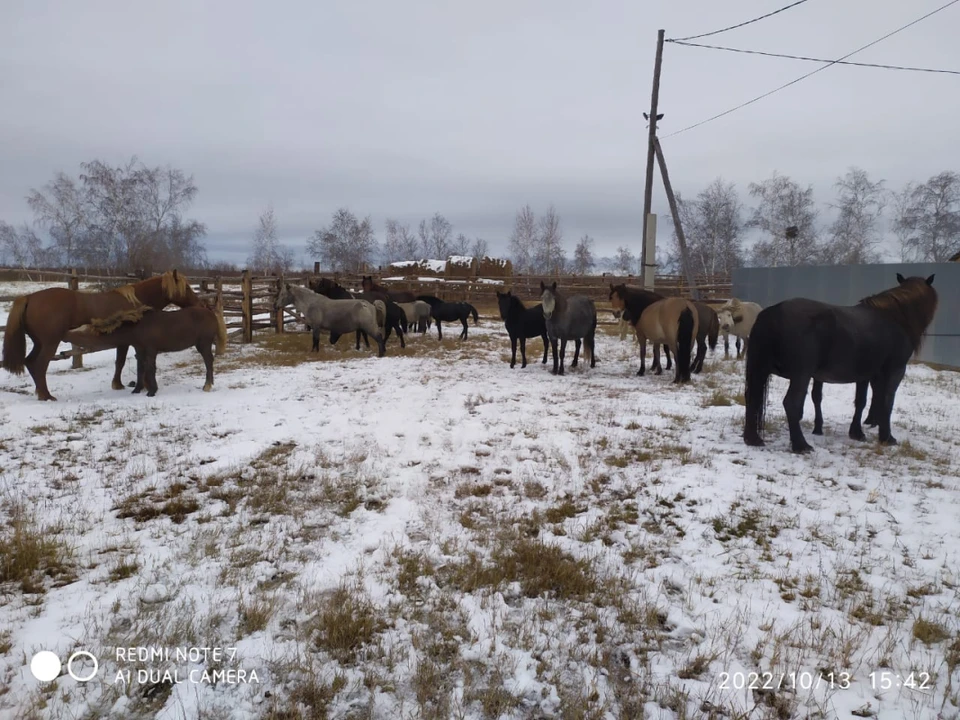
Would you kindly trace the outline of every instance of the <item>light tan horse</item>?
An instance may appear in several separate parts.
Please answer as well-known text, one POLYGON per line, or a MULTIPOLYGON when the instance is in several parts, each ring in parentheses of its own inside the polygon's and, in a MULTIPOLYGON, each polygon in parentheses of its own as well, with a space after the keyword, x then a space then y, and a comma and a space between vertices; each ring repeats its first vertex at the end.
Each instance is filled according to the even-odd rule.
POLYGON ((659 345, 664 344, 674 353, 676 366, 674 383, 683 383, 691 381, 692 349, 699 330, 698 312, 694 304, 684 298, 670 297, 653 303, 644 309, 635 327, 641 353, 641 371, 645 363, 646 341, 650 340, 654 346, 654 365, 656 374, 660 374, 659 345))
POLYGON ((729 334, 737 336, 737 360, 741 357, 740 339, 743 341, 743 354, 746 355, 748 338, 758 315, 762 309, 759 304, 732 298, 717 310, 720 330, 724 335, 725 358, 729 355, 729 334))

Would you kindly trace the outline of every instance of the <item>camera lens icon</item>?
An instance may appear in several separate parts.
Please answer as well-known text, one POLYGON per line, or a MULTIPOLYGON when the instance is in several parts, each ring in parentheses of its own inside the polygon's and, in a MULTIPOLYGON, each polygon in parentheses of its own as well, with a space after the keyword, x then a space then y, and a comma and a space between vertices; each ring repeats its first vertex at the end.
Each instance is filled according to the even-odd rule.
MULTIPOLYGON (((77 682, 88 682, 96 676, 99 668, 98 660, 91 652, 80 650, 73 653, 69 658, 66 665, 69 676, 77 682), (92 667, 88 666, 92 663, 92 667)), ((63 666, 58 655, 50 651, 40 651, 33 656, 30 665, 31 672, 38 681, 45 682, 50 682, 56 679, 61 673, 63 666)))

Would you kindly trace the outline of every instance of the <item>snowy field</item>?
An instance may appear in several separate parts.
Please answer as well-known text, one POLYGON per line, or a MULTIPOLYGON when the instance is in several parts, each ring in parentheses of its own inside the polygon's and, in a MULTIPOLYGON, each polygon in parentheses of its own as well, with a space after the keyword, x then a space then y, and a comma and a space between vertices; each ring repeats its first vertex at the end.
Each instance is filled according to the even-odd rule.
MULTIPOLYGON (((810 401, 804 426, 814 454, 790 455, 778 378, 771 385, 766 449, 742 444, 742 364, 713 353, 691 385, 677 389, 668 375, 636 377, 637 350, 608 331, 598 338, 598 365, 555 378, 540 363, 541 341, 528 341, 528 368, 509 369, 509 342, 500 322, 486 314, 464 343, 450 333, 410 338, 403 352, 392 337, 383 360, 343 339, 310 358, 308 334, 260 334, 253 346, 232 345, 218 363, 214 391, 203 393, 203 362, 194 350, 160 358, 156 398, 110 390, 113 352, 86 355, 82 371, 54 362, 48 383, 58 403, 38 403, 30 379, 0 372, 0 718, 714 718, 958 718, 960 535, 960 375, 911 364, 898 396, 892 429, 901 444, 893 449, 847 439, 854 387, 825 387, 825 436, 813 437, 810 401), (28 664, 40 649, 66 659, 81 649, 99 660, 93 680, 79 683, 64 671, 50 683, 34 679, 28 664), (170 657, 139 657, 137 648, 167 650, 170 657)), ((77 656, 74 675, 92 674, 89 656, 77 656)))

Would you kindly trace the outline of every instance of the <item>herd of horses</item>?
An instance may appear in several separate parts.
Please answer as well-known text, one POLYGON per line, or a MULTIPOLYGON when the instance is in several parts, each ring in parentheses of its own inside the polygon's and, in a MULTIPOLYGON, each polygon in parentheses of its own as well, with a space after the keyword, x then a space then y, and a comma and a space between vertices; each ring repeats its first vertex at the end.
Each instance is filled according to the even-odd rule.
MULTIPOLYGON (((652 372, 662 374, 661 347, 669 370, 675 364, 674 383, 685 383, 702 370, 707 349, 715 350, 721 331, 727 356, 730 334, 736 337, 737 359, 745 355, 745 416, 743 442, 762 447, 767 387, 772 374, 790 381, 783 401, 793 452, 811 451, 799 426, 810 381, 815 412, 814 434, 822 434, 822 384, 856 384, 854 415, 848 437, 864 441, 863 424, 877 427, 881 444, 896 444, 889 425, 895 396, 910 358, 917 354, 939 303, 932 276, 905 278, 897 273, 898 284, 848 307, 802 298, 787 300, 763 309, 758 304, 732 299, 716 311, 706 304, 622 284, 610 286, 609 301, 624 330, 632 327, 640 349, 640 376, 645 374, 647 341, 653 345, 652 372), (869 387, 873 395, 866 419, 861 421, 869 387)), ((49 288, 16 298, 10 311, 3 341, 2 367, 16 375, 30 372, 39 400, 55 400, 47 388, 46 372, 62 341, 89 351, 117 348, 112 388, 122 389, 121 373, 130 347, 136 349, 137 377, 133 391, 156 395, 156 355, 196 347, 206 366, 205 392, 213 388, 213 354, 223 354, 227 342, 222 307, 212 307, 194 292, 185 277, 176 270, 102 293, 49 288), (27 355, 26 337, 34 344, 27 355), (171 303, 181 310, 163 311, 171 303)), ((293 303, 312 333, 312 351, 318 351, 321 333, 328 332, 331 344, 347 333, 356 334, 356 347, 375 339, 378 357, 384 357, 390 332, 396 332, 402 348, 410 328, 424 334, 433 322, 442 340, 442 322, 461 322, 460 340, 467 339, 469 317, 478 322, 477 308, 465 302, 446 302, 437 297, 387 289, 364 275, 361 292, 355 294, 326 277, 310 281, 309 288, 287 283, 278 290, 274 311, 293 303)), ((552 352, 554 375, 564 375, 566 345, 574 342, 573 368, 582 360, 596 367, 597 310, 593 299, 540 283, 540 303, 528 308, 512 291, 497 294, 499 311, 511 343, 510 369, 515 367, 518 342, 523 368, 527 366, 526 340, 539 337, 544 343, 543 365, 552 352)))

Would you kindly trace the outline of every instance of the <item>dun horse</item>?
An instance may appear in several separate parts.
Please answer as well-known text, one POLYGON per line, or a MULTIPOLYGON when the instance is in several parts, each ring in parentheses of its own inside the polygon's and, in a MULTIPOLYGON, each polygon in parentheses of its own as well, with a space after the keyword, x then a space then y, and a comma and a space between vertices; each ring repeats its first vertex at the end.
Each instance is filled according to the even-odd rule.
POLYGON ((279 292, 274 305, 275 312, 284 306, 292 302, 300 313, 304 316, 312 331, 312 351, 319 351, 319 339, 321 331, 325 330, 331 332, 331 338, 361 329, 375 339, 378 345, 378 357, 383 357, 385 353, 385 340, 380 330, 386 315, 386 309, 382 301, 376 301, 372 304, 364 300, 343 299, 334 300, 304 287, 285 283, 279 292))
POLYGON ((718 311, 720 329, 724 334, 724 341, 725 357, 729 357, 729 334, 736 335, 736 343, 737 359, 741 358, 741 338, 743 342, 743 352, 746 353, 749 336, 754 323, 762 308, 759 304, 733 298, 726 302, 718 311))
POLYGON ((202 306, 193 306, 177 311, 167 312, 141 307, 136 309, 120 311, 109 317, 91 322, 90 329, 69 330, 64 340, 92 350, 99 350, 131 346, 135 349, 137 361, 137 381, 133 392, 138 393, 146 386, 148 397, 153 397, 158 389, 156 378, 156 357, 158 353, 178 352, 194 346, 203 358, 206 370, 206 378, 203 390, 209 393, 214 382, 212 345, 216 345, 216 354, 223 354, 226 344, 226 329, 221 317, 214 311, 202 306))
MULTIPOLYGON (((609 300, 613 309, 621 311, 621 318, 636 331, 636 326, 644 310, 650 305, 664 299, 664 295, 644 289, 623 284, 617 285, 610 284, 609 300)), ((659 353, 655 353, 652 368, 658 374, 662 371, 659 358, 659 353)), ((666 369, 670 370, 672 366, 669 348, 665 344, 663 348, 666 356, 666 369)), ((644 375, 644 368, 642 364, 636 375, 644 375)), ((640 336, 638 332, 636 336, 639 342, 640 336)))
POLYGON ((668 346, 675 356, 676 369, 674 383, 689 383, 692 365, 691 360, 693 343, 697 336, 699 328, 698 314, 694 304, 684 298, 670 297, 651 304, 642 313, 636 327, 641 350, 641 375, 645 362, 646 342, 648 338, 654 345, 654 366, 657 367, 656 374, 660 374, 658 356, 660 343, 668 346))
POLYGON ((593 299, 583 295, 567 297, 558 291, 556 281, 549 288, 541 281, 541 300, 547 333, 549 338, 553 357, 553 374, 564 375, 564 358, 566 345, 569 340, 575 341, 575 352, 571 367, 577 367, 582 337, 584 349, 584 360, 590 359, 590 368, 596 367, 595 338, 597 323, 597 313, 593 299), (558 339, 561 344, 558 357, 558 339))
POLYGON ((517 342, 519 338, 522 361, 521 368, 525 368, 527 364, 525 350, 526 338, 542 337, 544 350, 542 364, 546 364, 548 355, 549 339, 547 334, 544 314, 540 303, 527 309, 519 298, 508 291, 504 293, 497 292, 499 311, 509 335, 511 344, 511 354, 510 369, 514 368, 516 363, 517 342))
MULTIPOLYGON (((85 292, 56 287, 42 290, 17 298, 10 311, 4 336, 2 367, 16 375, 21 375, 26 367, 34 382, 39 400, 57 400, 48 390, 46 376, 48 366, 68 331, 123 310, 130 310, 143 304, 158 311, 172 303, 182 307, 202 306, 202 302, 189 285, 186 277, 174 270, 140 282, 104 292, 85 292), (31 338, 34 348, 26 355, 26 336, 31 338)), ((121 345, 117 349, 112 389, 123 389, 121 374, 129 347, 121 345)))
POLYGON ((861 419, 869 386, 873 390, 880 443, 893 445, 897 442, 891 433, 890 421, 896 393, 911 356, 919 352, 924 335, 936 312, 939 297, 932 286, 934 276, 905 278, 897 273, 898 286, 862 299, 857 306, 838 306, 803 298, 784 301, 761 311, 752 329, 746 361, 745 412, 744 440, 747 445, 762 447, 765 404, 769 376, 774 374, 791 381, 782 402, 787 416, 792 451, 807 452, 812 449, 803 436, 800 425, 804 402, 811 379, 824 383, 856 383, 854 416, 848 432, 850 439, 865 440, 861 419))

